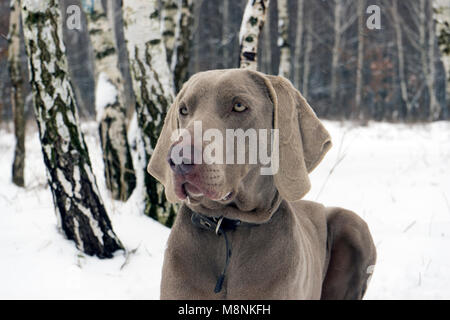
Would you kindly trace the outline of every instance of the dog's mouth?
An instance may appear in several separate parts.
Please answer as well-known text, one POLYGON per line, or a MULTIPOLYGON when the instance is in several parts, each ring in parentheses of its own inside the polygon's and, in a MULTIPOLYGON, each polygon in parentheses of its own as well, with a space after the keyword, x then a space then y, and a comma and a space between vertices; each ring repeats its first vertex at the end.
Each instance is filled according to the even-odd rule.
POLYGON ((198 184, 194 184, 193 182, 184 180, 186 181, 175 181, 175 192, 177 196, 180 200, 185 200, 189 203, 196 203, 200 202, 203 198, 207 198, 213 201, 219 202, 225 204, 229 202, 233 199, 235 195, 235 191, 221 192, 217 191, 206 188, 198 184))

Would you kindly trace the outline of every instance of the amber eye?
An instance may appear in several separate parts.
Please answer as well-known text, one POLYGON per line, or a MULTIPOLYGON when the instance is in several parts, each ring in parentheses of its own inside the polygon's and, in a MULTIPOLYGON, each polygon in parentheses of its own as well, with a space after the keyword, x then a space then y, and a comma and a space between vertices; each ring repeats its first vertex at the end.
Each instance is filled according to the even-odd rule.
POLYGON ((233 107, 233 111, 238 112, 242 112, 248 109, 247 108, 246 106, 239 102, 238 102, 236 103, 235 103, 233 107))
POLYGON ((188 110, 186 106, 184 106, 180 108, 179 111, 180 114, 186 116, 184 115, 188 115, 188 110))

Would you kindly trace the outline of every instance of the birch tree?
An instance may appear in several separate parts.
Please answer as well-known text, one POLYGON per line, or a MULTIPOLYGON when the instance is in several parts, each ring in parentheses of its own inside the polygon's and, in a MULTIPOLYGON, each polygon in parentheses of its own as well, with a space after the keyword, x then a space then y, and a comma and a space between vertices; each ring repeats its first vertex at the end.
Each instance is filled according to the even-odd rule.
POLYGON ((191 29, 194 22, 193 12, 194 8, 194 0, 178 0, 179 2, 178 6, 180 9, 180 13, 177 22, 173 58, 170 67, 173 73, 175 87, 175 91, 178 92, 181 90, 182 86, 188 77, 188 69, 190 53, 190 49, 192 41, 191 29))
POLYGON ((65 49, 62 39, 62 24, 58 2, 53 0, 22 0, 22 9, 23 27, 30 72, 30 82, 34 96, 34 107, 38 126, 44 161, 47 169, 49 186, 53 196, 59 228, 63 230, 68 239, 75 241, 77 248, 89 255, 96 255, 101 258, 107 258, 112 257, 115 251, 124 248, 113 231, 97 186, 84 137, 79 128, 77 109, 72 86, 68 75, 65 49))
POLYGON ((231 24, 230 17, 230 1, 228 0, 223 0, 222 3, 223 7, 222 22, 222 39, 221 43, 223 50, 223 58, 224 66, 226 67, 230 65, 230 51, 229 44, 231 39, 230 24, 231 24))
POLYGON ((447 99, 450 99, 450 2, 443 0, 438 0, 436 7, 436 17, 437 27, 436 25, 438 41, 446 74, 446 85, 447 99))
POLYGON ((128 200, 136 186, 136 179, 127 136, 127 111, 125 106, 123 77, 119 68, 119 61, 112 27, 109 22, 101 1, 91 1, 83 0, 82 4, 88 21, 88 31, 94 52, 95 77, 96 81, 95 104, 104 160, 106 185, 113 199, 124 201, 128 200))
POLYGON ((353 113, 355 115, 361 111, 362 94, 363 86, 363 77, 364 55, 364 47, 365 35, 364 33, 365 29, 364 24, 365 26, 365 18, 364 14, 365 12, 366 4, 364 0, 358 0, 357 5, 358 27, 358 36, 357 57, 356 78, 355 109, 353 113))
POLYGON ((400 84, 401 96, 402 100, 406 107, 407 115, 410 115, 412 110, 412 104, 409 97, 408 92, 408 88, 405 73, 405 52, 402 27, 401 26, 401 20, 399 15, 398 6, 398 0, 393 0, 390 10, 395 31, 395 35, 397 55, 398 72, 400 84))
POLYGON ((267 11, 269 4, 269 0, 248 0, 244 13, 240 30, 239 38, 240 48, 240 68, 247 68, 251 70, 256 70, 258 65, 257 62, 257 57, 259 37, 267 16, 267 11))
POLYGON ((179 16, 179 0, 162 0, 162 36, 163 40, 166 50, 167 60, 170 66, 172 63, 172 58, 176 40, 175 36, 177 25, 177 20, 179 16))
POLYGON ((302 93, 305 98, 309 98, 309 81, 311 66, 311 55, 313 47, 313 32, 312 28, 313 20, 310 16, 306 20, 306 28, 305 26, 306 32, 305 49, 303 67, 302 93))
POLYGON ((142 147, 141 166, 144 182, 142 187, 143 197, 143 210, 145 214, 159 221, 170 225, 175 213, 174 208, 167 202, 163 190, 163 186, 146 171, 147 166, 161 131, 165 115, 169 107, 174 102, 174 92, 172 87, 173 79, 167 61, 166 52, 162 38, 160 16, 157 0, 123 0, 124 33, 128 49, 133 86, 136 98, 136 109, 139 131, 139 139, 142 147))
POLYGON ((430 120, 435 120, 439 119, 441 108, 436 96, 435 79, 436 74, 435 59, 435 41, 436 39, 433 15, 433 9, 432 2, 424 0, 420 0, 420 15, 419 13, 420 25, 419 29, 420 43, 422 48, 421 53, 422 68, 423 68, 426 83, 430 100, 430 120), (428 31, 428 42, 426 39, 426 34, 428 31))
POLYGON ((295 41, 294 57, 293 62, 294 60, 294 82, 297 88, 300 88, 301 82, 301 65, 300 61, 302 54, 303 47, 304 27, 304 0, 297 0, 297 25, 295 41))
POLYGON ((16 140, 12 172, 12 182, 18 186, 24 187, 25 143, 25 128, 26 122, 24 109, 23 74, 20 51, 21 38, 20 27, 20 20, 21 12, 19 0, 11 0, 10 5, 10 20, 8 42, 9 42, 8 51, 8 66, 11 82, 11 99, 14 117, 14 131, 16 140))
POLYGON ((333 103, 336 102, 338 86, 338 80, 340 59, 342 51, 345 41, 344 34, 347 29, 352 25, 358 16, 350 2, 347 0, 334 0, 334 39, 332 51, 331 72, 331 92, 330 96, 333 103))
POLYGON ((271 29, 270 8, 270 4, 267 10, 267 16, 265 24, 263 30, 262 43, 263 47, 262 52, 262 60, 263 72, 270 74, 273 72, 272 69, 272 44, 271 29))
POLYGON ((290 78, 291 60, 291 52, 289 40, 289 19, 288 0, 278 0, 278 47, 280 51, 280 56, 279 75, 283 76, 288 79, 290 78))

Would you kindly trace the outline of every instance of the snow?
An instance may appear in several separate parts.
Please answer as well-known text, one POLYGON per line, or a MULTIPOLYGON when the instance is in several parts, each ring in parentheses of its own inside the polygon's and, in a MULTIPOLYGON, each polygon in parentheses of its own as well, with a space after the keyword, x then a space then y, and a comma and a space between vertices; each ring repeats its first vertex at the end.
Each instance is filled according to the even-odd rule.
MULTIPOLYGON (((312 189, 306 198, 318 201, 330 206, 340 206, 354 211, 366 220, 371 230, 378 252, 378 258, 365 299, 450 299, 450 253, 450 122, 440 122, 424 125, 406 125, 379 123, 371 123, 366 127, 355 127, 351 124, 325 121, 325 125, 333 136, 334 146, 324 160, 311 175, 312 189)), ((33 298, 52 299, 158 299, 163 255, 169 233, 168 229, 140 213, 139 208, 142 195, 137 191, 126 204, 111 200, 104 183, 101 152, 95 123, 83 124, 95 174, 115 232, 128 250, 128 256, 119 251, 113 259, 102 260, 84 255, 58 231, 50 192, 46 186, 47 180, 37 133, 30 129, 27 138, 26 189, 17 188, 10 182, 14 140, 12 132, 0 130, 0 299, 33 298)))

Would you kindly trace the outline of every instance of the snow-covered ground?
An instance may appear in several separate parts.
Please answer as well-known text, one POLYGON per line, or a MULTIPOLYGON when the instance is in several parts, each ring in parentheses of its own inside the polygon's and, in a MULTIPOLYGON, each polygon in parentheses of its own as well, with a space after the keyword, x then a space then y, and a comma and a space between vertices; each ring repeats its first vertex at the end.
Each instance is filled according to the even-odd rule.
MULTIPOLYGON (((334 140, 334 146, 323 162, 311 176, 313 188, 306 199, 316 200, 330 206, 341 206, 355 211, 368 222, 378 249, 378 259, 374 274, 366 296, 367 299, 450 299, 450 122, 441 122, 428 125, 406 125, 373 123, 366 127, 353 127, 350 123, 324 122, 334 140)), ((14 139, 11 133, 0 131, 0 299, 26 298, 91 299, 95 298, 158 299, 163 254, 169 230, 139 213, 135 194, 127 204, 111 201, 104 185, 102 160, 95 125, 89 124, 83 126, 100 188, 116 233, 130 252, 127 258, 120 252, 112 260, 101 260, 83 255, 58 232, 50 191, 46 187, 46 177, 37 133, 29 133, 27 141, 26 176, 26 190, 17 188, 10 182, 14 139)))

